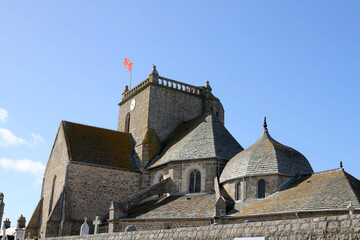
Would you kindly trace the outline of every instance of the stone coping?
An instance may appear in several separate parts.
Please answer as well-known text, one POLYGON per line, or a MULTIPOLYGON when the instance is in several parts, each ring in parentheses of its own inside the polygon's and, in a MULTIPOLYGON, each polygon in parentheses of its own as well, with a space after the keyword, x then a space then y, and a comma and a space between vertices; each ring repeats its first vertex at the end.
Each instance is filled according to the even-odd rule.
POLYGON ((286 240, 295 239, 360 239, 360 214, 354 215, 344 215, 324 217, 314 217, 310 218, 251 222, 221 225, 212 225, 200 227, 182 228, 144 231, 124 232, 83 236, 72 236, 52 238, 46 238, 49 240, 70 240, 74 239, 81 240, 109 240, 138 239, 233 239, 236 237, 265 237, 265 239, 282 239, 286 240))

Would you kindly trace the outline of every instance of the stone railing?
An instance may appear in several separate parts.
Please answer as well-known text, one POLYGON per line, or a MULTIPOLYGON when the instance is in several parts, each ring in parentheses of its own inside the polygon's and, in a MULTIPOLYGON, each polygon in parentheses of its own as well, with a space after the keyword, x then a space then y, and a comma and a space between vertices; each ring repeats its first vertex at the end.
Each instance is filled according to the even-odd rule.
POLYGON ((124 93, 122 99, 124 100, 131 96, 135 93, 139 91, 146 86, 147 86, 150 81, 150 78, 148 78, 146 79, 128 91, 124 93))
POLYGON ((160 76, 156 77, 150 77, 146 79, 128 91, 123 93, 122 100, 125 100, 129 98, 136 93, 141 90, 145 87, 151 82, 155 83, 156 84, 164 86, 178 90, 189 93, 197 95, 201 95, 201 87, 198 87, 184 83, 160 76))
POLYGON ((110 211, 110 218, 114 219, 119 217, 123 217, 127 216, 127 213, 128 209, 129 209, 137 204, 142 200, 150 197, 156 195, 166 193, 173 193, 178 191, 176 184, 173 182, 171 178, 168 178, 164 180, 137 193, 121 201, 113 201, 111 202, 110 211))
POLYGON ((180 82, 174 80, 159 76, 157 84, 165 86, 172 88, 182 91, 199 95, 201 94, 201 88, 180 82))

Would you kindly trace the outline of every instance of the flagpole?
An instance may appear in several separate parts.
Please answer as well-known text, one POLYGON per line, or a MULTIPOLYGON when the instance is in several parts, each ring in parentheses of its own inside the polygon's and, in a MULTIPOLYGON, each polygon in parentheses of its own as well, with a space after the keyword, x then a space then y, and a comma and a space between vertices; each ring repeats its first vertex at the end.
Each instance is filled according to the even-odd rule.
POLYGON ((131 89, 131 85, 132 77, 132 69, 130 72, 130 88, 128 89, 131 89))

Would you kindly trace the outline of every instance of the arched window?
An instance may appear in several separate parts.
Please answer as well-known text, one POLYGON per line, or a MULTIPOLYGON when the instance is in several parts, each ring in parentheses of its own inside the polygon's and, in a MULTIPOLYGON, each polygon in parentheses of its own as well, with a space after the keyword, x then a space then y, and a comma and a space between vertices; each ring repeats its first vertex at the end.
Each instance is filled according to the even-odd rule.
POLYGON ((258 182, 258 198, 265 198, 265 181, 264 179, 260 179, 258 182))
POLYGON ((127 113, 125 121, 125 129, 124 130, 125 132, 129 132, 130 128, 130 113, 127 113))
POLYGON ((236 184, 236 200, 240 200, 241 196, 241 184, 242 183, 238 182, 236 184))
POLYGON ((191 193, 193 193, 200 192, 201 188, 201 175, 199 171, 197 170, 193 170, 190 174, 189 191, 191 193))
POLYGON ((52 191, 51 194, 49 206, 49 213, 50 215, 53 206, 51 205, 53 205, 53 201, 54 195, 56 184, 56 174, 53 179, 52 191))

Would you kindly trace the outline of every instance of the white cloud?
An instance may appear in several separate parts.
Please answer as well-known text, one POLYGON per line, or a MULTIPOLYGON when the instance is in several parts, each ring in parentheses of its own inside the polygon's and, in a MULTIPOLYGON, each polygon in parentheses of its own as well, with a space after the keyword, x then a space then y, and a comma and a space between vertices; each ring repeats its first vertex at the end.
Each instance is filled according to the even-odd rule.
POLYGON ((5 109, 1 108, 0 109, 0 122, 6 123, 4 122, 6 122, 8 117, 8 113, 5 109))
POLYGON ((37 146, 42 145, 47 146, 47 145, 43 137, 39 134, 32 134, 32 140, 28 145, 31 147, 39 147, 37 146))
POLYGON ((15 136, 10 130, 2 128, 0 128, 0 146, 3 147, 16 146, 24 144, 27 144, 27 142, 23 139, 15 136))
POLYGON ((35 176, 36 177, 35 182, 37 184, 41 183, 43 174, 45 170, 45 166, 40 162, 33 161, 25 158, 26 159, 18 160, 14 160, 6 158, 0 158, 0 166, 4 169, 8 171, 12 170, 24 173, 28 173, 35 176))
POLYGON ((40 145, 42 145, 46 146, 46 143, 42 136, 39 134, 32 134, 32 138, 31 141, 27 141, 14 135, 10 130, 2 128, 0 128, 0 147, 7 147, 14 146, 25 145, 32 148, 36 148, 40 145))

